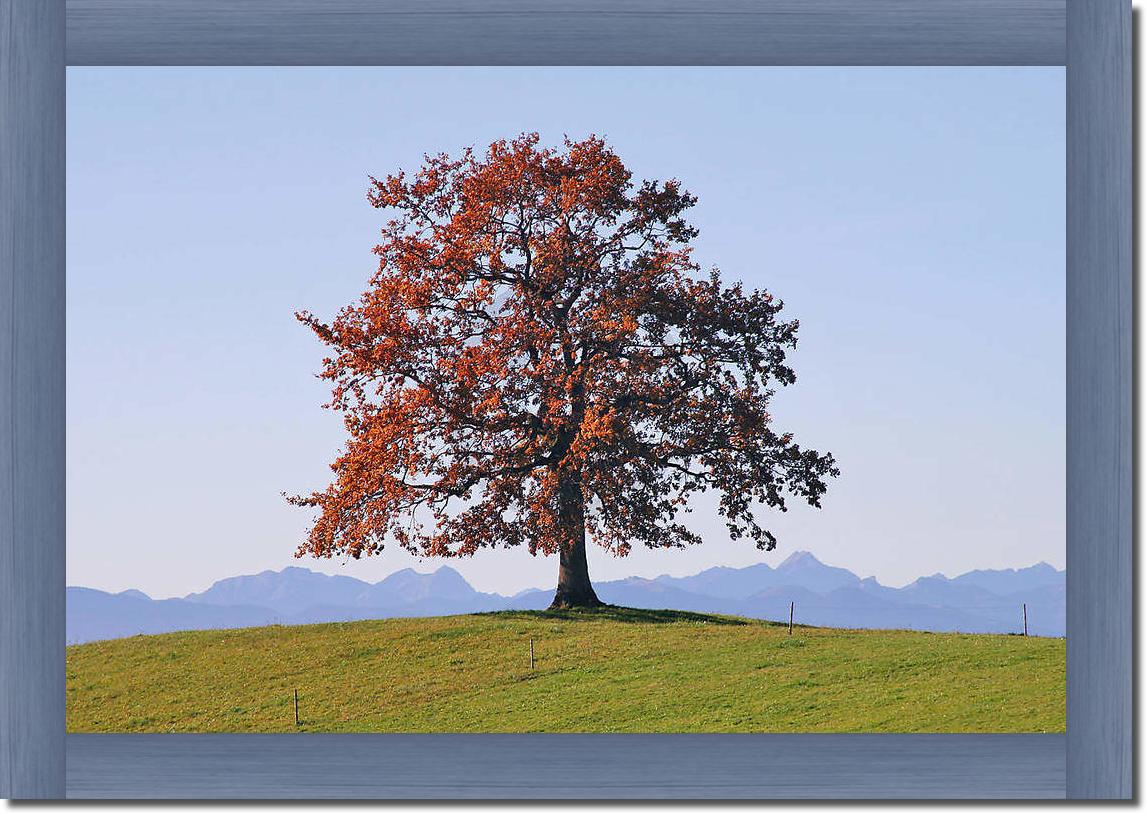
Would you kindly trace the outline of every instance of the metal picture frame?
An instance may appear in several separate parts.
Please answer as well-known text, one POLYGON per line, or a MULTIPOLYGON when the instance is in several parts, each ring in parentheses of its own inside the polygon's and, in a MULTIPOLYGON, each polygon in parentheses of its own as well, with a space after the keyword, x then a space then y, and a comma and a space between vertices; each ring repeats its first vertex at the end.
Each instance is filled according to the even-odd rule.
POLYGON ((1131 9, 1126 0, 417 0, 1 0, 0 22, 0 796, 12 798, 1000 798, 1127 798, 1133 797, 1133 514, 1131 9), (487 64, 810 65, 1066 65, 1067 98, 1067 343, 1067 731, 1056 735, 66 735, 64 678, 65 236, 65 65, 487 64))

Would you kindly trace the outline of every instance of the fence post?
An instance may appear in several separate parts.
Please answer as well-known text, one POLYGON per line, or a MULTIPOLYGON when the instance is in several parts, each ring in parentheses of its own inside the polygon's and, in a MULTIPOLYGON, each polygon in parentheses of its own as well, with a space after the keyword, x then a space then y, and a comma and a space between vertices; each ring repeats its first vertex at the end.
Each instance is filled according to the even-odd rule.
POLYGON ((298 691, 296 687, 294 690, 294 709, 295 723, 297 727, 300 722, 299 718, 298 695, 298 691))
POLYGON ((530 670, 534 669, 534 642, 532 636, 530 639, 530 670))
POLYGON ((790 610, 788 630, 788 635, 791 636, 793 631, 794 611, 794 601, 790 603, 790 610))
POLYGON ((1027 604, 1023 602, 1023 618, 1024 630, 1023 634, 1025 637, 1028 636, 1028 627, 1027 604))

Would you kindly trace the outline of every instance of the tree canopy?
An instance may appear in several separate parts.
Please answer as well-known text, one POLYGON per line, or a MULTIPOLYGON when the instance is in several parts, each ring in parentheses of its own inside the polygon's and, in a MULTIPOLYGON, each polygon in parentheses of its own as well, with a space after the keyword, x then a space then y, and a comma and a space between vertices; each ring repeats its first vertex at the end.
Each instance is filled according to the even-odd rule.
MULTIPOLYGON (((796 343, 798 322, 781 318, 782 303, 767 292, 724 281, 716 270, 702 274, 688 246, 697 233, 684 216, 697 201, 676 180, 635 182, 619 157, 597 136, 544 148, 535 133, 491 144, 487 151, 428 157, 417 172, 370 179, 369 203, 393 213, 375 250, 379 265, 360 299, 326 322, 307 312, 296 314, 330 349, 320 375, 332 384, 331 408, 343 413, 348 439, 327 489, 290 499, 319 513, 298 555, 372 555, 391 541, 425 556, 469 556, 482 548, 522 546, 533 554, 562 554, 561 581, 584 560, 585 539, 623 557, 636 544, 668 549, 704 541, 683 521, 693 494, 713 490, 730 535, 770 550, 777 541, 758 519, 760 506, 782 510, 793 496, 818 508, 829 478, 839 474, 832 455, 802 447, 791 433, 775 429, 767 408, 775 390, 797 380, 786 354, 796 343)), ((582 603, 571 586, 562 605, 582 603)))

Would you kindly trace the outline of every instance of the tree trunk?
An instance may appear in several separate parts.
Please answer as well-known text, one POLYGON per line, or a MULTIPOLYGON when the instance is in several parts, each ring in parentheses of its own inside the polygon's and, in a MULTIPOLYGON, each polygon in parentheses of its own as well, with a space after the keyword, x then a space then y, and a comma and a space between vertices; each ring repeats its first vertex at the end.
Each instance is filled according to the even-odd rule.
POLYGON ((588 608, 604 606, 596 595, 589 578, 586 553, 584 510, 584 498, 579 473, 563 477, 560 489, 560 522, 563 538, 560 550, 558 585, 550 609, 588 608))
POLYGON ((575 543, 571 549, 561 549, 560 557, 558 584, 550 609, 588 608, 604 606, 597 596, 589 579, 584 538, 582 533, 581 539, 575 543))

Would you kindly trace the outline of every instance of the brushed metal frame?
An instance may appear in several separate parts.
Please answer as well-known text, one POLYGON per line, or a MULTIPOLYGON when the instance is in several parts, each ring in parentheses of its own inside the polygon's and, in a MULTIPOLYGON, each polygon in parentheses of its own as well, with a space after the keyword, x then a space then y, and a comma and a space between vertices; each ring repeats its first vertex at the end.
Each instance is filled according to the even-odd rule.
POLYGON ((1133 794, 1133 464, 1130 2, 1124 0, 198 0, 53 0, 0 0, 0 796, 16 798, 256 797, 363 798, 1130 798, 1133 794), (1065 64, 1067 69, 1067 734, 1063 735, 342 735, 64 735, 64 74, 65 64, 904 64, 1065 64))

